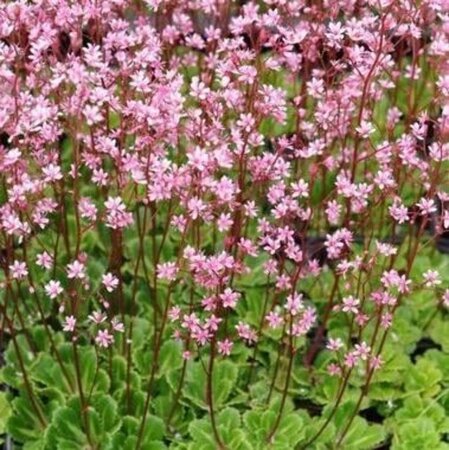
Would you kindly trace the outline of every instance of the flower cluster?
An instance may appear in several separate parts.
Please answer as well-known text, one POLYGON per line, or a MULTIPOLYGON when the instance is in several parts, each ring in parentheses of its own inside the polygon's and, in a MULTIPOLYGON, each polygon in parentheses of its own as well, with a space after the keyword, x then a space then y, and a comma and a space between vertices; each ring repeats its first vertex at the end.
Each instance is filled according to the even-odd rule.
POLYGON ((413 2, 390 0, 335 1, 269 0, 261 2, 138 0, 73 1, 32 1, 4 2, 0 8, 0 146, 2 266, 2 283, 8 287, 3 308, 10 315, 26 290, 34 300, 25 306, 44 322, 57 311, 60 324, 70 339, 131 354, 136 318, 152 320, 155 372, 161 344, 168 338, 181 341, 185 359, 201 356, 232 358, 236 346, 251 347, 256 361, 264 339, 293 361, 299 353, 310 368, 323 348, 330 319, 345 320, 347 335, 328 339, 329 371, 345 382, 357 364, 365 367, 368 388, 374 370, 382 366, 382 350, 399 305, 419 289, 436 289, 442 306, 449 304, 446 287, 435 270, 416 275, 413 262, 421 249, 447 238, 449 231, 449 144, 449 4, 446 0, 413 2))

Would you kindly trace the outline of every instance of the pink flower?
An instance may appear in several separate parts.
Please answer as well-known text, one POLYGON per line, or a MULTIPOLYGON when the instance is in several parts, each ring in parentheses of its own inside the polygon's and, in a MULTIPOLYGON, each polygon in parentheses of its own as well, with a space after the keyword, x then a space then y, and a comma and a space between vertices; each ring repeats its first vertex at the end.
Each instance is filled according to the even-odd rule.
POLYGON ((168 313, 169 320, 173 322, 179 320, 181 309, 180 308, 175 306, 175 307, 170 308, 169 312, 168 313))
POLYGON ((389 211, 391 216, 400 224, 401 224, 408 221, 409 219, 408 209, 403 205, 400 202, 400 200, 396 199, 393 204, 393 205, 389 207, 389 211))
POLYGON ((233 222, 233 221, 230 214, 228 213, 221 213, 217 220, 217 227, 220 232, 223 232, 229 230, 233 222))
POLYGON ((70 316, 66 316, 63 325, 63 331, 72 332, 75 330, 76 323, 76 319, 72 315, 70 316))
POLYGON ((437 208, 433 199, 430 199, 422 198, 417 204, 420 210, 421 215, 429 215, 436 212, 437 208))
POLYGON ((200 198, 196 197, 192 197, 188 202, 187 206, 188 208, 189 214, 192 220, 195 220, 201 216, 207 208, 205 203, 200 198))
POLYGON ((79 203, 79 207, 80 215, 82 218, 87 219, 93 222, 96 218, 97 213, 97 209, 96 207, 90 199, 86 198, 81 198, 79 203))
POLYGON ((111 325, 113 330, 117 332, 123 333, 125 331, 124 324, 121 322, 120 322, 118 318, 114 317, 111 321, 111 325))
POLYGON ((45 291, 47 295, 50 299, 54 299, 60 294, 63 292, 63 287, 62 289, 61 284, 59 281, 51 280, 45 285, 45 291))
POLYGON ((424 281, 424 285, 427 287, 434 287, 441 284, 442 282, 439 276, 439 275, 438 271, 429 269, 423 275, 424 281))
POLYGON ((265 318, 270 328, 278 328, 283 322, 283 318, 276 312, 271 311, 267 314, 265 318))
POLYGON ((74 262, 67 265, 67 275, 69 279, 77 279, 82 280, 86 278, 85 268, 84 264, 77 260, 74 261, 74 262))
POLYGON ((114 342, 114 336, 110 334, 108 330, 99 330, 96 337, 95 336, 95 341, 100 347, 107 348, 114 342))
POLYGON ((349 368, 350 368, 354 367, 357 363, 358 362, 358 358, 355 352, 348 352, 344 357, 344 365, 349 368))
POLYGON ((293 293, 287 297, 286 302, 284 307, 290 314, 294 316, 298 314, 299 311, 303 309, 303 294, 293 293))
POLYGON ((200 326, 197 326, 192 329, 191 330, 191 335, 192 339, 194 339, 199 346, 203 346, 209 341, 212 336, 212 334, 208 328, 204 328, 200 326))
POLYGON ((47 182, 51 182, 61 180, 63 177, 60 166, 53 164, 49 164, 49 165, 43 168, 42 170, 46 177, 45 176, 45 181, 47 182))
POLYGON ((360 343, 362 344, 355 344, 354 349, 355 347, 354 354, 354 355, 361 359, 361 360, 366 361, 370 355, 371 349, 365 342, 360 343))
POLYGON ((158 274, 158 278, 163 279, 165 279, 169 281, 174 281, 178 272, 178 267, 177 267, 175 262, 166 262, 168 263, 163 263, 158 265, 157 270, 158 274))
POLYGON ((360 303, 360 301, 352 296, 348 296, 348 297, 343 298, 342 303, 343 303, 342 310, 344 312, 357 314, 358 312, 358 307, 360 303))
POLYGON ((26 263, 15 260, 12 265, 8 266, 11 273, 12 278, 19 280, 25 278, 28 274, 26 263))
POLYGON ((190 315, 184 315, 183 318, 182 327, 188 329, 188 330, 192 330, 199 326, 200 321, 199 320, 195 313, 191 313, 190 315))
POLYGON ((225 339, 225 340, 217 342, 218 350, 219 353, 223 355, 228 356, 231 354, 231 349, 232 351, 233 344, 229 339, 225 339))
POLYGON ((219 296, 222 302, 223 307, 225 308, 229 308, 233 309, 235 308, 240 297, 240 293, 232 291, 232 289, 228 288, 226 288, 224 292, 219 296))
POLYGON ((107 273, 102 276, 102 283, 105 287, 105 288, 108 292, 112 292, 116 289, 119 284, 119 279, 111 273, 107 273))
POLYGON ((384 362, 381 355, 377 355, 379 356, 372 356, 370 360, 370 366, 372 370, 376 370, 380 368, 384 363, 384 362))
POLYGON ((240 338, 241 338, 249 343, 252 343, 257 341, 257 335, 255 331, 251 329, 250 325, 243 323, 241 320, 236 327, 235 327, 240 338))
POLYGON ((213 332, 217 331, 218 329, 219 324, 223 321, 222 320, 221 318, 217 317, 213 314, 206 320, 204 327, 209 330, 213 332))
POLYGON ((92 126, 102 121, 103 119, 102 114, 101 116, 100 110, 97 105, 92 106, 87 104, 84 108, 83 113, 86 119, 86 121, 87 125, 92 126))
POLYGON ((327 207, 325 211, 327 218, 330 224, 335 225, 338 223, 340 216, 342 208, 335 200, 333 200, 328 202, 327 207))
POLYGON ((327 369, 329 374, 333 376, 337 376, 341 375, 341 369, 337 364, 333 363, 332 363, 328 365, 327 369))
POLYGON ((47 270, 51 268, 53 263, 53 259, 47 252, 43 252, 43 253, 38 254, 36 258, 36 264, 41 267, 47 269, 47 270))
POLYGON ((98 324, 103 323, 106 319, 107 318, 105 314, 99 311, 95 311, 90 315, 88 316, 89 320, 98 325, 98 324))
POLYGON ((126 211, 126 207, 120 197, 108 197, 108 199, 105 203, 106 211, 106 225, 113 229, 121 229, 126 227, 133 223, 132 213, 126 211))
POLYGON ((329 338, 329 340, 326 346, 326 348, 332 351, 336 351, 343 347, 343 343, 341 339, 339 338, 335 339, 329 338))
POLYGON ((449 308, 449 289, 446 289, 443 294, 442 299, 442 304, 447 308, 449 308))

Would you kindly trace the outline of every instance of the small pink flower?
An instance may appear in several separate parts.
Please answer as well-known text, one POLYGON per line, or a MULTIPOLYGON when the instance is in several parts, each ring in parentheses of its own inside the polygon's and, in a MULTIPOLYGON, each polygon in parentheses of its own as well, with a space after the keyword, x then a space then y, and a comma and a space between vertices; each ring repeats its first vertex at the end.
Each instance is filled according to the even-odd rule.
POLYGON ((114 342, 114 336, 110 334, 108 330, 99 330, 95 339, 95 341, 100 347, 107 348, 114 342))
POLYGON ((222 322, 222 319, 218 317, 216 317, 213 313, 206 321, 204 327, 209 330, 213 332, 217 331, 218 329, 219 324, 222 322))
POLYGON ((348 352, 344 357, 344 365, 349 368, 350 368, 354 367, 357 363, 358 362, 358 358, 356 354, 353 352, 348 352))
POLYGON ((114 331, 122 333, 125 331, 124 324, 121 322, 120 322, 118 318, 114 317, 111 321, 111 325, 114 331))
POLYGON ((75 329, 76 323, 76 319, 72 315, 70 316, 66 316, 63 325, 63 330, 69 332, 73 332, 75 329))
POLYGON ((11 273, 12 278, 19 280, 25 278, 28 274, 26 263, 15 260, 13 264, 9 266, 11 273))
POLYGON ((86 275, 85 270, 85 265, 81 262, 77 260, 74 261, 74 262, 67 265, 67 275, 69 279, 77 279, 81 280, 85 279, 86 275))
POLYGON ((126 210, 126 207, 123 201, 120 197, 108 197, 108 199, 105 203, 106 211, 106 224, 109 228, 116 229, 121 229, 126 227, 133 223, 132 214, 126 210))
POLYGON ((225 340, 217 342, 218 350, 219 353, 223 355, 228 356, 231 354, 231 349, 232 351, 233 344, 229 339, 225 339, 225 340))
POLYGON ((49 165, 43 168, 42 170, 46 177, 45 176, 45 181, 47 182, 51 182, 61 180, 63 177, 60 166, 53 164, 49 164, 49 165))
POLYGON ((290 295, 289 295, 286 300, 285 308, 290 314, 294 316, 298 314, 301 309, 302 311, 303 307, 303 294, 294 293, 290 295))
POLYGON ((37 255, 36 262, 37 265, 44 268, 48 270, 49 269, 51 268, 53 263, 53 258, 46 252, 44 252, 37 255))
POLYGON ((95 311, 90 315, 88 316, 89 320, 96 324, 99 324, 105 321, 107 317, 106 316, 105 314, 99 311, 95 311))
POLYGON ((283 322, 283 318, 276 312, 270 311, 266 316, 265 318, 270 328, 278 328, 283 322))
POLYGON ((249 343, 252 343, 257 341, 257 335, 255 331, 251 329, 251 327, 247 324, 241 321, 235 327, 240 338, 241 338, 249 343))
POLYGON ((119 284, 119 282, 118 278, 111 273, 107 273, 102 276, 102 283, 105 287, 105 288, 108 292, 112 292, 116 289, 119 284))
POLYGON ((200 198, 196 197, 192 197, 188 202, 187 206, 188 208, 189 214, 192 220, 196 220, 197 218, 201 217, 207 208, 206 204, 200 198))
POLYGON ((354 355, 361 359, 361 360, 366 361, 368 358, 370 354, 371 350, 370 346, 367 345, 365 341, 360 344, 355 344, 354 349, 354 355))
POLYGON ((240 297, 240 293, 232 291, 232 289, 228 288, 225 289, 225 290, 220 296, 221 301, 224 308, 229 308, 233 309, 235 308, 240 297))
POLYGON ((63 287, 62 289, 61 284, 59 281, 51 280, 45 285, 45 291, 47 295, 50 299, 54 299, 60 294, 63 292, 63 287))
POLYGON ((326 346, 326 348, 332 351, 337 351, 341 348, 343 347, 343 343, 341 339, 339 338, 334 339, 330 338, 326 346))
POLYGON ((352 296, 348 296, 348 297, 343 298, 342 303, 343 301, 342 311, 345 312, 357 314, 360 301, 352 296))
POLYGON ((175 306, 175 307, 170 308, 169 312, 168 313, 169 320, 173 322, 179 320, 181 309, 180 308, 175 306))
POLYGON ((333 363, 332 363, 328 365, 327 370, 329 374, 333 376, 337 376, 341 375, 341 369, 337 364, 333 363))
POLYGON ((175 280, 178 272, 178 267, 177 267, 175 262, 168 262, 166 263, 158 264, 157 270, 158 276, 158 278, 163 279, 167 279, 165 280, 171 281, 175 280))
POLYGON ((423 275, 424 281, 424 285, 427 287, 434 287, 442 283, 441 279, 440 279, 438 271, 428 269, 423 275))
POLYGON ((449 308, 449 289, 446 289, 443 294, 442 299, 442 304, 447 308, 449 308))
POLYGON ((371 370, 376 370, 380 368, 383 364, 384 362, 381 355, 377 356, 372 356, 370 360, 370 367, 373 369, 371 370))
POLYGON ((430 199, 422 198, 417 204, 420 210, 421 215, 429 215, 436 212, 437 208, 434 200, 430 199))
POLYGON ((212 334, 208 328, 203 327, 199 326, 195 326, 191 331, 191 335, 192 339, 194 339, 199 346, 203 346, 211 339, 212 335, 212 334))
POLYGON ((79 207, 80 215, 83 218, 88 220, 93 221, 96 219, 97 212, 97 208, 96 207, 90 199, 86 198, 81 198, 79 203, 79 207))

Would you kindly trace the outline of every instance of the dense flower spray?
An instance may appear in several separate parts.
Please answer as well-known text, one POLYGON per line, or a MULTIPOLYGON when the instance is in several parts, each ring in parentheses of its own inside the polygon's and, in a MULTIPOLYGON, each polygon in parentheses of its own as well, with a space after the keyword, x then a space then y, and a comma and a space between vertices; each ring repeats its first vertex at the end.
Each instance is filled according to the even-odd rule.
MULTIPOLYGON (((439 307, 448 304, 448 294, 437 270, 414 273, 414 262, 421 249, 441 239, 449 229, 449 137, 449 3, 444 0, 405 1, 383 0, 233 2, 228 0, 113 0, 99 1, 40 0, 5 2, 0 7, 0 127, 2 312, 4 333, 15 339, 16 333, 27 333, 27 323, 39 319, 50 336, 62 329, 73 348, 78 392, 87 436, 89 395, 77 357, 80 345, 93 345, 104 362, 115 352, 126 357, 128 408, 136 328, 142 319, 150 322, 146 349, 152 356, 145 375, 146 393, 135 445, 140 446, 158 376, 162 344, 171 339, 181 343, 185 369, 191 360, 202 361, 206 375, 207 405, 217 448, 226 448, 216 423, 213 390, 214 365, 223 358, 234 358, 247 368, 245 384, 268 377, 267 402, 280 391, 280 405, 266 442, 275 440, 295 370, 305 367, 312 376, 336 376, 340 385, 329 418, 303 446, 308 449, 327 427, 353 376, 363 375, 362 390, 336 440, 343 443, 377 369, 382 369, 382 352, 399 305, 416 290, 434 289, 439 307), (345 335, 328 335, 328 324, 333 321, 345 323, 345 335), (276 350, 276 359, 265 360, 267 344, 276 350)), ((183 397, 184 369, 172 401, 174 409, 183 397)), ((32 384, 26 383, 30 398, 37 396, 32 384)), ((55 346, 52 355, 64 366, 55 346)))

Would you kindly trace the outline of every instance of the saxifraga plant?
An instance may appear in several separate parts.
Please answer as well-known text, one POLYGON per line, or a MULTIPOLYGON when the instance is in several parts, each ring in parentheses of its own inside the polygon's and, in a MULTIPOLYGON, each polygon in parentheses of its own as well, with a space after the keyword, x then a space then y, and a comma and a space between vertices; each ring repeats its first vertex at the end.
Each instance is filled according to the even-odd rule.
POLYGON ((399 409, 388 410, 404 384, 415 397, 403 396, 396 405, 441 415, 420 393, 437 396, 441 379, 434 362, 422 358, 415 367, 407 356, 421 337, 444 325, 444 308, 449 302, 444 260, 435 251, 448 252, 449 214, 449 119, 449 3, 445 0, 270 0, 255 2, 220 0, 36 0, 4 1, 0 7, 0 185, 1 347, 4 351, 0 380, 9 390, 0 397, 5 419, 0 425, 22 449, 311 449, 338 448, 366 450, 390 441, 395 449, 439 448, 445 425, 418 434, 399 409), (392 423, 371 424, 360 413, 373 408, 392 423))

